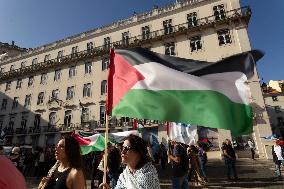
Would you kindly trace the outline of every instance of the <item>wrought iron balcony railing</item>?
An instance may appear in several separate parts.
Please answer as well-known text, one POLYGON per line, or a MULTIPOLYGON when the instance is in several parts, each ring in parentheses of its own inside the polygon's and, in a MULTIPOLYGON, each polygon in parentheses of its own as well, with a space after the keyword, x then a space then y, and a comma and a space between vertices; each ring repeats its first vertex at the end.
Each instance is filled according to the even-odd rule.
POLYGON ((129 38, 127 43, 123 40, 118 41, 105 45, 82 51, 76 53, 72 53, 66 56, 62 56, 60 59, 56 58, 43 62, 13 70, 6 72, 0 73, 0 82, 16 77, 25 76, 23 75, 39 71, 43 69, 48 69, 72 62, 86 59, 88 58, 101 57, 109 53, 109 48, 124 48, 139 47, 150 42, 161 40, 178 35, 185 34, 189 32, 201 30, 210 27, 215 27, 218 25, 235 21, 239 22, 241 20, 248 24, 251 14, 251 10, 248 6, 228 11, 225 13, 225 17, 222 19, 216 19, 215 15, 198 19, 197 19, 193 25, 188 22, 181 24, 172 26, 169 33, 168 30, 162 29, 151 32, 146 35, 140 35, 129 38))

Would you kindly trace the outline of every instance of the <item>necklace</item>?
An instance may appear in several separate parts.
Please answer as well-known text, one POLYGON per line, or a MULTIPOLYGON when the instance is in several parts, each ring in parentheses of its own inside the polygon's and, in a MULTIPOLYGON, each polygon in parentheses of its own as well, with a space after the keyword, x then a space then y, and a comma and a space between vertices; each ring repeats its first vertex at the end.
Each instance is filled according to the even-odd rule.
POLYGON ((58 171, 59 172, 63 172, 67 170, 68 168, 69 170, 69 167, 61 168, 59 166, 58 171))

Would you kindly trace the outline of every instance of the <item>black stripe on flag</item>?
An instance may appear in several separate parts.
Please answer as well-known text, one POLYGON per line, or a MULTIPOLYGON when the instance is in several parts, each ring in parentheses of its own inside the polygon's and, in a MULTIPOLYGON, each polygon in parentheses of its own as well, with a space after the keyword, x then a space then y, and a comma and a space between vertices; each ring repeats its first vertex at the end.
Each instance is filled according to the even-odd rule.
POLYGON ((260 59, 263 55, 263 53, 257 50, 250 51, 228 57, 221 60, 217 62, 210 62, 181 58, 159 54, 142 48, 133 48, 131 49, 116 49, 115 52, 123 57, 133 66, 150 62, 155 62, 159 63, 176 70, 197 76, 199 76, 217 73, 230 72, 236 71, 243 72, 249 79, 253 75, 254 71, 255 62, 260 59))

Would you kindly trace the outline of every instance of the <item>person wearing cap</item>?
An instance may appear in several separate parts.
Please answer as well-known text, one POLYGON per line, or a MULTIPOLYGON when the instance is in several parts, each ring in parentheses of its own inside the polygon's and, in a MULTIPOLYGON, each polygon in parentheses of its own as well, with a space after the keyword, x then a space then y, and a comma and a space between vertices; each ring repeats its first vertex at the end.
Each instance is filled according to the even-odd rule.
POLYGON ((275 169, 276 175, 279 180, 282 180, 281 169, 281 164, 284 165, 284 156, 283 151, 284 153, 283 147, 283 143, 282 145, 283 141, 278 139, 274 142, 276 143, 272 146, 272 150, 273 160, 275 164, 275 169))

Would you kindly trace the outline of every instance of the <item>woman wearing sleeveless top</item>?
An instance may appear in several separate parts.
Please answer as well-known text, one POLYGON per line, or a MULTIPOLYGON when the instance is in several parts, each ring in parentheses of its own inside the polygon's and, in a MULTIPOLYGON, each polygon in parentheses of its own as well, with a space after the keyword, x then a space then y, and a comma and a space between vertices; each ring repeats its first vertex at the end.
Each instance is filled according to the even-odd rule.
POLYGON ((44 179, 47 183, 48 181, 53 183, 51 187, 47 187, 49 188, 58 189, 84 189, 86 185, 84 176, 82 168, 82 164, 80 152, 80 147, 78 142, 72 137, 67 136, 69 137, 65 137, 59 141, 56 147, 55 155, 56 159, 59 163, 58 167, 54 172, 51 178, 49 178, 45 177, 44 179))

